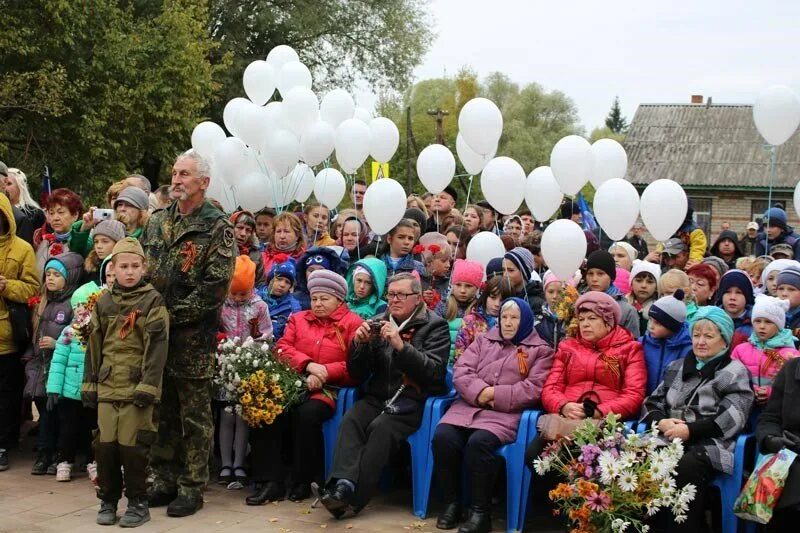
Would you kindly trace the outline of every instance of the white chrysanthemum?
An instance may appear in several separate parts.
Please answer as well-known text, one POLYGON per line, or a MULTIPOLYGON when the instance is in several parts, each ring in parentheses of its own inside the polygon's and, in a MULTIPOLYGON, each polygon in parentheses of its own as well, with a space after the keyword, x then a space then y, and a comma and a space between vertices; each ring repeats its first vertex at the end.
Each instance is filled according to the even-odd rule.
POLYGON ((665 498, 672 496, 675 492, 676 484, 675 480, 671 477, 667 477, 660 480, 659 487, 661 496, 665 498))
POLYGON ((650 473, 653 479, 658 480, 664 479, 669 474, 664 467, 662 463, 658 463, 652 462, 650 468, 650 473))
POLYGON ((276 383, 279 381, 280 377, 278 374, 272 374, 271 377, 272 382, 276 383))
POLYGON ((650 530, 650 526, 645 524, 644 523, 641 527, 641 533, 648 533, 650 530))
POLYGON ((638 479, 636 475, 632 472, 625 470, 620 473, 617 481, 621 490, 628 492, 634 491, 638 485, 638 479))
POLYGON ((658 499, 654 499, 648 504, 646 508, 646 512, 647 516, 651 517, 655 515, 659 510, 662 504, 662 502, 658 499))
POLYGON ((299 388, 300 386, 301 388, 302 384, 301 380, 297 379, 299 380, 296 380, 294 385, 299 388))
POLYGON ((618 518, 613 520, 611 525, 612 531, 621 533, 625 531, 629 527, 630 523, 618 518))
POLYGON ((271 361, 267 361, 264 366, 267 368, 270 368, 271 367, 273 363, 271 361))
POLYGON ((622 453, 617 461, 618 467, 620 470, 624 470, 630 468, 635 464, 636 460, 636 454, 631 451, 626 451, 622 453))
POLYGON ((552 459, 548 458, 538 458, 534 460, 533 466, 534 464, 534 469, 539 476, 543 475, 550 471, 552 464, 552 459))
POLYGON ((226 388, 229 392, 233 392, 235 389, 234 385, 229 383, 226 387, 226 388))
POLYGON ((680 491, 678 498, 680 502, 687 505, 696 498, 696 487, 692 484, 686 484, 680 491))
POLYGON ((255 368, 257 368, 259 365, 259 361, 256 359, 255 358, 252 362, 252 366, 255 368))
POLYGON ((267 352, 269 351, 269 347, 268 344, 264 343, 263 345, 262 343, 261 349, 263 352, 267 352))

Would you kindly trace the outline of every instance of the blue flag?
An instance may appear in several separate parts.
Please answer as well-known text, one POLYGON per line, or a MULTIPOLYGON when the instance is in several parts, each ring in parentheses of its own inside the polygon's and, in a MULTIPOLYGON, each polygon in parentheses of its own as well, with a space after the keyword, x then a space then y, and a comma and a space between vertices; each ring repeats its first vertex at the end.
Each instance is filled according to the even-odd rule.
POLYGON ((581 214, 583 226, 584 230, 588 230, 593 232, 598 229, 598 225, 590 207, 581 193, 577 194, 577 201, 581 214))

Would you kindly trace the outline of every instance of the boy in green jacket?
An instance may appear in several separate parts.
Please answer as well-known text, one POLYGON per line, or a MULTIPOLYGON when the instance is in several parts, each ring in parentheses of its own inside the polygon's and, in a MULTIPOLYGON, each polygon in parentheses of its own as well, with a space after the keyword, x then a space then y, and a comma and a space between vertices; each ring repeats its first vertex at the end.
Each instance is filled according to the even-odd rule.
POLYGON ((97 517, 97 524, 112 525, 116 522, 117 504, 122 495, 123 477, 121 466, 124 470, 124 484, 129 506, 120 521, 121 527, 136 527, 150 520, 146 494, 146 470, 149 448, 157 436, 153 418, 154 403, 160 399, 162 376, 168 352, 169 316, 162 297, 143 277, 146 270, 143 249, 136 239, 126 237, 113 247, 112 266, 116 278, 113 288, 98 299, 92 313, 82 395, 84 403, 97 403, 99 433, 95 445, 101 504, 97 517))

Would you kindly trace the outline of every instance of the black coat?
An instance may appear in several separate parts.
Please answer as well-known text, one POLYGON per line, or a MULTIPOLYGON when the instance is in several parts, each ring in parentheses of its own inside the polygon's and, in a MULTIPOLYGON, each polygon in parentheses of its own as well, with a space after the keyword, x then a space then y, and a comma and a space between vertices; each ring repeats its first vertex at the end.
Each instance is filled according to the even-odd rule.
MULTIPOLYGON (((787 360, 773 382, 772 392, 768 402, 759 418, 756 431, 756 435, 759 447, 764 448, 766 437, 773 436, 782 436, 784 431, 800 436, 800 377, 800 358, 787 360)), ((795 460, 790 469, 782 495, 777 508, 800 507, 800 460, 795 460)))
MULTIPOLYGON (((428 396, 444 394, 446 390, 445 378, 450 349, 450 336, 448 323, 434 312, 427 310, 423 304, 401 331, 401 336, 408 338, 402 350, 395 352, 387 342, 382 340, 373 340, 367 343, 354 343, 352 353, 347 363, 347 369, 352 378, 358 381, 368 380, 364 386, 365 394, 385 401, 392 397, 404 382, 404 375, 411 383, 402 396, 423 402, 428 396)), ((388 320, 388 310, 383 320, 388 320)))

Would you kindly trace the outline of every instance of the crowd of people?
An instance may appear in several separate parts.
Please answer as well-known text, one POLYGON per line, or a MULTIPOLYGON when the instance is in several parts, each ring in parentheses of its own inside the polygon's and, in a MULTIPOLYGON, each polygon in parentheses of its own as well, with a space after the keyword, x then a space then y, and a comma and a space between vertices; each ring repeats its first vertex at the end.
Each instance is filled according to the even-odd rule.
MULTIPOLYGON (((337 518, 361 512, 377 491, 381 473, 399 444, 419 428, 427 398, 448 393, 448 368, 458 398, 432 433, 433 471, 444 502, 436 526, 465 533, 491 531, 491 504, 496 476, 495 450, 515 439, 522 410, 537 407, 568 424, 610 414, 655 425, 664 438, 684 440, 686 452, 677 469, 677 485, 694 484, 698 490, 683 528, 702 531, 705 489, 713 475, 732 472, 734 440, 744 430, 755 430, 761 450, 800 449, 800 422, 792 407, 800 392, 797 333, 800 326, 800 241, 781 207, 771 207, 760 222, 749 223, 744 237, 725 229, 711 245, 688 211, 686 221, 670 240, 650 251, 639 223, 626 241, 609 242, 587 229, 588 252, 582 268, 564 280, 549 271, 541 253, 542 225, 526 210, 502 218, 485 201, 457 210, 458 194, 452 186, 435 195, 410 196, 404 218, 384 237, 373 235, 363 215, 364 181, 352 186, 353 209, 332 210, 314 202, 295 210, 226 213, 206 192, 212 178, 208 161, 191 150, 175 159, 170 188, 151 192, 148 179, 134 174, 109 187, 105 207, 85 207, 79 195, 68 189, 52 190, 41 208, 31 197, 24 173, 0 163, 0 251, 5 256, 0 281, 0 470, 9 469, 8 451, 18 445, 24 421, 37 418, 36 457, 30 473, 68 482, 84 460, 101 502, 97 523, 135 527, 149 520, 151 507, 166 506, 169 517, 189 516, 203 507, 202 491, 211 478, 233 490, 254 486, 246 505, 316 497, 337 518), (270 423, 253 429, 226 408, 226 395, 213 385, 218 334, 269 343, 303 378, 308 395, 270 423), (322 426, 336 411, 336 389, 359 386, 361 396, 342 418, 329 478, 322 478, 322 426), (498 233, 507 251, 484 265, 465 258, 469 239, 482 230, 498 233), (116 509, 124 490, 129 503, 120 519, 116 509), (218 455, 220 470, 210 475, 209 462, 218 455), (464 519, 463 494, 470 494, 464 519)), ((800 475, 793 470, 771 526, 778 530, 797 516, 800 475)), ((529 444, 526 460, 530 467, 548 443, 547 431, 529 444)), ((659 514, 648 519, 654 531, 667 531, 671 517, 659 514)), ((568 201, 558 216, 580 222, 581 213, 568 201)))

